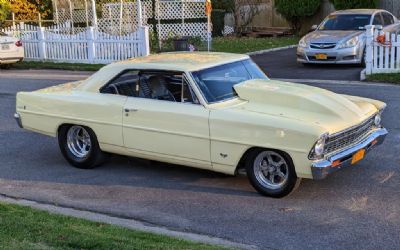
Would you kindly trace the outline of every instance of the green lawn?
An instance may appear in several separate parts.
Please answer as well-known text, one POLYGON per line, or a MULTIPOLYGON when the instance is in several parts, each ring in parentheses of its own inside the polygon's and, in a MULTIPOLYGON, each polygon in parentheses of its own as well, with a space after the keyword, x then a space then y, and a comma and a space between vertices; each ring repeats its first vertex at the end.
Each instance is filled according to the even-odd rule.
POLYGON ((271 37, 265 38, 257 38, 243 37, 239 38, 235 37, 218 37, 213 39, 212 47, 213 51, 222 52, 241 53, 245 53, 274 48, 287 46, 290 45, 295 45, 299 43, 299 38, 295 36, 289 37, 279 37, 275 38, 271 37))
POLYGON ((400 84, 400 73, 394 73, 390 74, 376 74, 368 76, 367 77, 367 81, 376 82, 380 82, 391 83, 400 84))
POLYGON ((0 249, 108 249, 201 249, 224 249, 220 247, 191 242, 174 238, 141 232, 101 223, 97 223, 75 218, 52 214, 27 207, 25 207, 0 203, 0 249))
POLYGON ((95 64, 73 63, 64 63, 42 62, 28 62, 24 61, 12 65, 11 67, 15 69, 57 69, 62 70, 83 71, 96 71, 103 67, 105 65, 101 64, 95 64))
MULTIPOLYGON (((290 37, 267 38, 229 37, 217 37, 213 39, 212 50, 216 52, 244 53, 252 52, 262 50, 298 44, 299 38, 294 36, 290 37)), ((12 65, 12 68, 19 69, 59 69, 63 70, 84 71, 96 71, 105 65, 99 64, 66 63, 38 62, 21 62, 16 64, 12 65)), ((204 42, 203 47, 199 50, 206 50, 204 42)))

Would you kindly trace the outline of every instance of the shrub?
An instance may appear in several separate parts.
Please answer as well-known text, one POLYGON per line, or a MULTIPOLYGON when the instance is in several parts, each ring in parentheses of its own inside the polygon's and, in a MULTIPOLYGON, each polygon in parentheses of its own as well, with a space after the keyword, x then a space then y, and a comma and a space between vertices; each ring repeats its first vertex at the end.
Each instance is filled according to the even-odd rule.
POLYGON ((211 19, 213 26, 212 34, 214 37, 221 36, 224 29, 224 24, 225 10, 215 9, 212 12, 211 19))
POLYGON ((0 0, 0 24, 5 20, 6 20, 10 11, 10 6, 8 0, 0 0))
POLYGON ((317 11, 320 6, 321 2, 320 0, 276 0, 275 3, 276 10, 287 19, 287 20, 291 25, 292 29, 297 33, 301 30, 302 19, 306 17, 313 16, 317 11))
POLYGON ((219 9, 224 10, 228 12, 233 12, 235 9, 235 0, 217 0, 212 2, 213 9, 219 9))
POLYGON ((340 10, 346 9, 365 8, 377 8, 379 1, 380 0, 331 0, 335 8, 335 9, 340 10))

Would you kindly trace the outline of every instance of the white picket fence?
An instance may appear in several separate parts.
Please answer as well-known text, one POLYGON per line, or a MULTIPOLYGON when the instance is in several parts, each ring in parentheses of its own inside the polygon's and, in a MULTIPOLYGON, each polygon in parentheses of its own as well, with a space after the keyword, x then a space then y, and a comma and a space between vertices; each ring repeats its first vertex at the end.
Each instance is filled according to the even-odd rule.
POLYGON ((367 28, 366 39, 366 75, 376 74, 383 73, 400 73, 400 34, 388 33, 377 29, 372 25, 365 27, 367 28))
POLYGON ((45 61, 79 63, 108 63, 127 59, 137 57, 145 56, 150 54, 149 39, 149 31, 147 26, 138 27, 136 32, 124 35, 117 36, 97 31, 92 27, 76 30, 77 34, 66 34, 54 28, 50 29, 25 25, 22 27, 12 27, 4 29, 1 31, 14 36, 20 38, 23 43, 25 51, 25 61, 45 61))

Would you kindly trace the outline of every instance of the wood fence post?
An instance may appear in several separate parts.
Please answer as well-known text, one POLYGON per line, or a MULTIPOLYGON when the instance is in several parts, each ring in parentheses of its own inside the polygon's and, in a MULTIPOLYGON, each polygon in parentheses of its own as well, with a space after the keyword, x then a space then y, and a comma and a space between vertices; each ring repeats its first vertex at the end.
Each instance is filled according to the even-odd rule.
POLYGON ((88 55, 88 59, 89 63, 94 63, 96 58, 96 53, 95 40, 94 27, 88 27, 87 32, 87 39, 88 55))
POLYGON ((366 27, 366 56, 365 60, 366 66, 366 75, 371 75, 373 72, 373 61, 374 41, 374 30, 375 26, 373 25, 369 25, 367 26, 366 27))
POLYGON ((37 32, 38 32, 38 36, 39 44, 38 42, 39 53, 39 57, 42 61, 43 60, 47 59, 46 47, 45 28, 43 27, 38 27, 37 32))

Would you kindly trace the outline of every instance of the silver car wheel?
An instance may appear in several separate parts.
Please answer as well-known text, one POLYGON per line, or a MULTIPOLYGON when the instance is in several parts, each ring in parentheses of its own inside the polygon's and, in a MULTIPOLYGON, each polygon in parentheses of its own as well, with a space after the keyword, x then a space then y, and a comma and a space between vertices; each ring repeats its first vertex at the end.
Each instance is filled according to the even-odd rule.
POLYGON ((263 151, 258 154, 254 161, 254 173, 257 180, 260 184, 266 188, 273 189, 278 189, 283 187, 287 183, 288 179, 288 175, 289 171, 287 162, 281 155, 275 152, 271 151, 263 151))
POLYGON ((91 141, 90 136, 86 129, 80 126, 73 126, 69 128, 67 135, 67 145, 69 150, 75 157, 80 158, 86 158, 88 155, 90 151, 91 147, 91 141))

